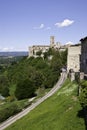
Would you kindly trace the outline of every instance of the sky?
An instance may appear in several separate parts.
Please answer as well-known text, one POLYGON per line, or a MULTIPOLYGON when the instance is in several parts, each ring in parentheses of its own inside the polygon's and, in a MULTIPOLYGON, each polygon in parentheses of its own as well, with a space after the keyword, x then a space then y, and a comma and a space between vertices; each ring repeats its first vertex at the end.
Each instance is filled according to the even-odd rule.
POLYGON ((87 13, 86 15, 87 9, 87 0, 0 0, 0 51, 28 51, 28 47, 34 45, 49 45, 50 43, 50 36, 55 36, 55 42, 59 42, 63 44, 70 42, 75 44, 78 43, 80 39, 86 37, 87 35, 87 13))

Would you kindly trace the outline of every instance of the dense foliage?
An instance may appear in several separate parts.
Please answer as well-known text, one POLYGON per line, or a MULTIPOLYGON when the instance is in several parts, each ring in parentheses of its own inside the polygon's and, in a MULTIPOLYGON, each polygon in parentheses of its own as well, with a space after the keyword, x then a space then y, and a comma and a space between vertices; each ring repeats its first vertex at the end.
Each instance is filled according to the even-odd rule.
POLYGON ((33 96, 36 90, 36 89, 41 88, 49 88, 53 87, 53 86, 57 81, 59 77, 61 68, 62 67, 65 65, 66 65, 67 51, 67 50, 63 52, 55 51, 56 50, 49 48, 51 49, 47 50, 49 51, 44 53, 44 57, 42 59, 41 54, 43 52, 37 52, 37 58, 32 57, 28 58, 22 58, 18 63, 18 60, 9 65, 2 73, 2 76, 0 78, 0 93, 4 96, 8 96, 10 94, 12 96, 16 96, 17 99, 22 99, 26 98, 31 97, 33 96), (10 92, 13 91, 15 92, 10 92), (13 87, 14 86, 16 87, 13 87))
POLYGON ((16 92, 15 90, 15 95, 18 99, 22 99, 32 97, 34 94, 34 90, 35 88, 33 82, 28 79, 24 80, 22 80, 17 83, 16 92))
POLYGON ((26 99, 23 100, 11 102, 7 103, 9 102, 7 102, 0 107, 0 122, 3 122, 4 121, 11 116, 12 116, 23 110, 25 108, 29 106, 30 104, 31 106, 31 102, 30 102, 26 99))
POLYGON ((0 111, 0 122, 4 121, 11 116, 19 112, 20 110, 20 109, 17 104, 14 104, 14 103, 10 105, 10 107, 7 106, 7 107, 1 110, 0 111))
POLYGON ((38 92, 39 90, 43 90, 43 92, 46 88, 50 88, 54 86, 54 85, 57 81, 60 75, 60 71, 62 66, 66 65, 66 63, 67 51, 63 52, 59 52, 52 49, 49 49, 48 52, 45 52, 43 58, 41 58, 42 51, 38 52, 37 53, 37 58, 31 57, 30 58, 24 57, 22 58, 20 57, 12 59, 6 58, 6 63, 5 60, 1 59, 0 70, 0 94, 6 98, 3 102, 3 104, 0 104, 0 122, 1 122, 20 111, 25 107, 27 107, 28 104, 29 106, 29 101, 27 104, 23 103, 21 104, 24 104, 22 108, 20 105, 18 105, 23 99, 30 98, 36 95, 37 94, 38 96, 38 92), (2 107, 5 106, 4 108, 2 107))
POLYGON ((9 90, 8 86, 9 86, 8 78, 4 75, 0 75, 0 94, 1 92, 2 96, 6 97, 9 96, 9 90))
POLYGON ((79 98, 80 100, 80 104, 81 102, 82 107, 87 107, 87 81, 82 81, 81 83, 81 87, 80 92, 81 90, 79 98))

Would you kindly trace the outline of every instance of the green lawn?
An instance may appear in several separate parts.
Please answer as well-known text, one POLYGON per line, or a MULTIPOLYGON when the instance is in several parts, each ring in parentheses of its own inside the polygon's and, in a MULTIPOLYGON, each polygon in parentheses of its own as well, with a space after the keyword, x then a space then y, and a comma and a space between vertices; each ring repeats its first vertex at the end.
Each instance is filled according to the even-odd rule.
POLYGON ((67 80, 61 89, 55 94, 51 97, 42 103, 37 107, 29 113, 29 114, 17 121, 6 129, 7 130, 85 130, 84 119, 78 117, 78 111, 82 110, 81 109, 77 96, 77 89, 78 85, 76 83, 72 83, 68 80, 67 80))

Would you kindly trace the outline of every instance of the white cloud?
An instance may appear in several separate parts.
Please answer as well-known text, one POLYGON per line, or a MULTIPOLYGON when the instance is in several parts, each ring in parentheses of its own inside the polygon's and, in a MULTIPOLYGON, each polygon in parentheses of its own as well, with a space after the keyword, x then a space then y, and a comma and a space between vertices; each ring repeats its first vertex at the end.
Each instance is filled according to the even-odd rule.
POLYGON ((66 27, 74 23, 74 21, 73 20, 65 19, 64 21, 56 23, 55 26, 60 27, 66 27))
POLYGON ((52 28, 48 26, 49 27, 45 27, 45 26, 42 22, 42 24, 39 25, 41 26, 34 27, 32 28, 37 30, 41 29, 50 30, 52 28))
POLYGON ((19 51, 27 51, 28 49, 28 47, 26 46, 24 47, 0 47, 0 51, 2 52, 6 52, 19 51))
POLYGON ((41 29, 44 28, 44 24, 41 24, 39 28, 41 29))
POLYGON ((14 51, 14 48, 12 47, 0 47, 0 51, 14 51))
POLYGON ((74 43, 70 41, 64 44, 69 45, 67 44, 71 45, 74 44, 74 43))
POLYGON ((2 51, 9 51, 9 48, 7 47, 3 48, 2 47, 2 51))
POLYGON ((39 27, 35 27, 32 29, 43 29, 44 28, 44 24, 40 24, 40 26, 39 27))
POLYGON ((44 30, 50 30, 51 28, 52 27, 48 27, 44 30))

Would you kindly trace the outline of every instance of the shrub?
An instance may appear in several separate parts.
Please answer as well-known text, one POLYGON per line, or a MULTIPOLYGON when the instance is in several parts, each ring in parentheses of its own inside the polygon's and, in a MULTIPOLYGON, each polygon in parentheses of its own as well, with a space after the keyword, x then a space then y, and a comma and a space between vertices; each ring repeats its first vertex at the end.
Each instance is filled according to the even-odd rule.
POLYGON ((0 122, 3 122, 4 121, 11 116, 21 111, 21 109, 19 109, 18 105, 17 105, 13 103, 14 104, 12 104, 9 106, 1 110, 0 111, 0 122))

